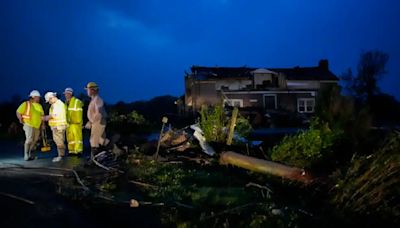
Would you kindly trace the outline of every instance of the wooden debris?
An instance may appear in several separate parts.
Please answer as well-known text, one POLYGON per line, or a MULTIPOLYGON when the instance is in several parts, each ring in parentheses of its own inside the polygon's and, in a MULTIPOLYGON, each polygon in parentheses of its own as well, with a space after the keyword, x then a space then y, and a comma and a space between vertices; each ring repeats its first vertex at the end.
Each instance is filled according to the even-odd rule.
POLYGON ((150 184, 137 181, 134 181, 132 180, 128 182, 135 184, 136 185, 137 185, 145 187, 154 188, 156 189, 160 187, 150 184))
POLYGON ((306 173, 304 169, 293 167, 288 166, 278 163, 243 155, 238 153, 232 152, 223 152, 220 156, 220 161, 219 159, 220 164, 225 165, 232 165, 236 166, 256 172, 278 176, 286 179, 308 183, 312 181, 312 177, 306 173))
POLYGON ((269 193, 273 193, 273 191, 269 188, 265 186, 260 185, 255 183, 249 182, 251 183, 246 184, 246 187, 255 187, 265 190, 269 193))
POLYGON ((238 109, 236 106, 233 110, 231 119, 230 120, 230 124, 229 131, 226 144, 229 145, 233 144, 232 143, 233 135, 234 135, 234 131, 236 124, 238 113, 238 109))
POLYGON ((15 196, 15 195, 3 192, 0 192, 0 195, 3 196, 10 198, 15 199, 22 202, 32 205, 36 204, 34 202, 18 196, 15 196))
POLYGON ((155 156, 155 161, 158 161, 159 151, 161 143, 162 136, 164 131, 165 124, 168 122, 168 118, 167 117, 163 117, 162 120, 162 127, 160 133, 158 142, 156 151, 155 156))

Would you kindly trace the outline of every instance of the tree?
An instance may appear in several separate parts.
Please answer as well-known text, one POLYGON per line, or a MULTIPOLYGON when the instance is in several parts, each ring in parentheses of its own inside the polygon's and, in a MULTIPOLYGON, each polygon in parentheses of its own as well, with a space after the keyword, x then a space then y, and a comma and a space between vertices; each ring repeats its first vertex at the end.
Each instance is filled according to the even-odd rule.
POLYGON ((369 103, 372 97, 380 92, 377 83, 387 72, 385 68, 389 58, 388 54, 377 50, 373 51, 362 52, 360 56, 360 60, 357 68, 358 72, 356 76, 353 76, 351 69, 343 75, 342 78, 346 83, 347 89, 358 99, 364 103, 369 103))

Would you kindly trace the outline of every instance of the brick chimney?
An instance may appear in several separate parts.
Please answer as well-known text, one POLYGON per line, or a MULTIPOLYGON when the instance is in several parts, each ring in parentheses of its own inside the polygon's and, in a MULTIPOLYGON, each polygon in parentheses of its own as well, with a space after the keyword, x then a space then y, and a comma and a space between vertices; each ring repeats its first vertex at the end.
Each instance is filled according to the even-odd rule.
POLYGON ((329 63, 327 59, 322 59, 319 61, 319 65, 318 65, 320 69, 325 70, 323 71, 328 71, 329 69, 329 63))

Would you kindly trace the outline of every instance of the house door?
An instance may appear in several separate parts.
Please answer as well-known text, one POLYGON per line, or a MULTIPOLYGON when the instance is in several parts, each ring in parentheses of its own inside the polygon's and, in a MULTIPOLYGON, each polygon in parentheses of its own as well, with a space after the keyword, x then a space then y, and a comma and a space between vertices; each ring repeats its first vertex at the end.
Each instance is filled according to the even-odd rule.
POLYGON ((264 95, 264 108, 268 110, 275 109, 277 109, 277 96, 274 94, 270 94, 272 95, 264 95))

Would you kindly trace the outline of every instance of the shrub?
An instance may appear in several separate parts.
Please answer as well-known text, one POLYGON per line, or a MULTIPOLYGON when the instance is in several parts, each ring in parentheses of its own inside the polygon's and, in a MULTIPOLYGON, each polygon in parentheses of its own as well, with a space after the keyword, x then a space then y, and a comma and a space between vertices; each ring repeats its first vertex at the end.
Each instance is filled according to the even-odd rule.
POLYGON ((400 222, 400 170, 400 133, 394 133, 385 139, 382 147, 374 153, 368 156, 358 156, 353 159, 348 169, 341 173, 336 173, 337 183, 333 190, 334 194, 333 199, 334 204, 340 209, 366 215, 371 214, 385 217, 392 221, 394 219, 400 222))
POLYGON ((133 110, 132 112, 126 115, 128 122, 134 124, 138 125, 142 125, 146 123, 146 121, 144 117, 142 116, 144 115, 139 114, 137 111, 133 110))
POLYGON ((241 116, 238 116, 235 128, 236 132, 241 136, 246 138, 247 137, 249 136, 252 130, 252 127, 248 119, 241 116))
POLYGON ((205 137, 207 141, 212 142, 220 142, 222 143, 226 141, 227 134, 225 130, 226 128, 227 123, 226 118, 222 104, 221 105, 217 105, 209 109, 208 107, 204 106, 201 108, 200 115, 200 126, 203 131, 205 137))
POLYGON ((299 167, 309 168, 321 161, 331 154, 333 146, 340 136, 342 135, 342 131, 338 130, 332 131, 329 127, 328 123, 321 122, 317 117, 311 121, 310 128, 295 135, 291 136, 285 136, 281 143, 273 147, 271 155, 272 160, 299 167))

